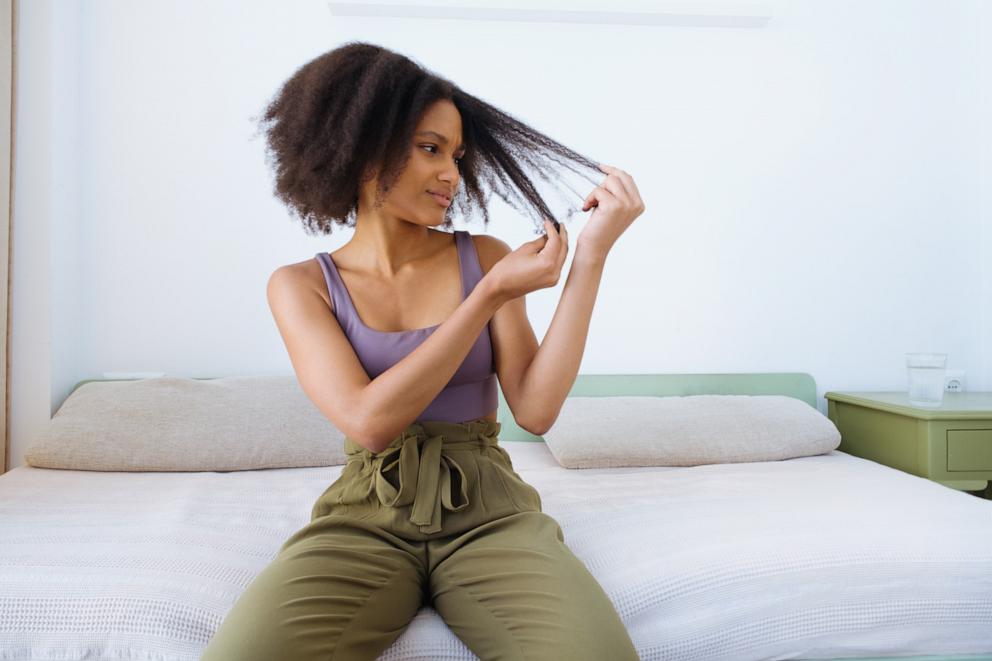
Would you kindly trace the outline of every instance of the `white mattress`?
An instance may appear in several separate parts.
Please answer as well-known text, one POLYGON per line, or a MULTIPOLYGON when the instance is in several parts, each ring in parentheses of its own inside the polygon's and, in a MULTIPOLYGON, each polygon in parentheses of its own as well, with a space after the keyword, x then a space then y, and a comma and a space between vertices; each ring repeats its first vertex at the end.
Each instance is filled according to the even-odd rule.
MULTIPOLYGON (((992 652, 992 503, 842 452, 787 461, 670 468, 563 469, 541 443, 502 441, 522 477, 541 492, 545 511, 562 525, 566 542, 606 589, 644 660, 742 660, 992 652)), ((39 469, 23 465, 0 477, 0 659, 106 659, 195 660, 247 583, 271 561, 282 541, 306 523, 314 500, 340 474, 342 466, 219 473, 109 473, 39 469)), ((381 659, 477 659, 430 607, 425 607, 381 659)))

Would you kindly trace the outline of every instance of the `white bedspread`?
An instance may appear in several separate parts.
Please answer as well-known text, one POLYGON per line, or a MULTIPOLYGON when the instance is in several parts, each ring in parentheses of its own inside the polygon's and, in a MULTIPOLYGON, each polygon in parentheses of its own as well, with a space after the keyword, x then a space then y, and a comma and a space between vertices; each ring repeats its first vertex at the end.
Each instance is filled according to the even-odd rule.
MULTIPOLYGON (((672 468, 563 469, 542 443, 502 441, 522 477, 541 492, 545 511, 561 523, 568 546, 583 560, 611 598, 644 660, 743 660, 992 652, 992 503, 842 452, 785 461, 672 468)), ((314 501, 343 467, 280 469, 224 473, 108 473, 43 469, 21 466, 0 478, 0 659, 88 659, 195 660, 247 583, 271 561, 282 542, 306 523, 314 501)), ((381 659, 477 659, 431 608, 425 607, 381 659)))

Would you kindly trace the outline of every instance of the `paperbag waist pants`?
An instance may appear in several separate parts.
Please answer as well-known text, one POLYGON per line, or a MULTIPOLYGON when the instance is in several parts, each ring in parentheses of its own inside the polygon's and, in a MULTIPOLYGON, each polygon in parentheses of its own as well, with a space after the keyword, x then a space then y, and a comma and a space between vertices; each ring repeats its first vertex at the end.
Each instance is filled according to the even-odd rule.
POLYGON ((432 605, 454 633, 483 661, 634 660, 639 659, 625 627, 604 590, 564 542, 563 531, 554 519, 541 511, 541 495, 514 472, 511 459, 498 442, 500 423, 481 418, 465 423, 426 421, 413 424, 377 454, 346 438, 347 463, 340 476, 315 502, 309 523, 286 540, 274 560, 253 579, 226 616, 200 658, 205 661, 373 661, 398 638, 422 606, 432 605))

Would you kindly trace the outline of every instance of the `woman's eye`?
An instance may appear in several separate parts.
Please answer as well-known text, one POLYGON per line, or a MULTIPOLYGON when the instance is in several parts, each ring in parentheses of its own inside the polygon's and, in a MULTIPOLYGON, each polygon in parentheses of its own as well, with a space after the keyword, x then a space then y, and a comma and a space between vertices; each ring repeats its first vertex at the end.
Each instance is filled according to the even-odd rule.
MULTIPOLYGON (((429 149, 436 149, 438 148, 434 145, 422 145, 422 147, 429 149)), ((455 157, 454 159, 460 166, 464 156, 460 157, 455 157)), ((430 152, 433 153, 435 152, 430 152)))

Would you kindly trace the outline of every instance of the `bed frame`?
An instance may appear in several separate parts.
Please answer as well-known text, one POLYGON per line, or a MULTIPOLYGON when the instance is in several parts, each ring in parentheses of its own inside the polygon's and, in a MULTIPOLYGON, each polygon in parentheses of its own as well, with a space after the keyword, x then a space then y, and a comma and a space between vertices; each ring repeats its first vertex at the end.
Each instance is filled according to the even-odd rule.
MULTIPOLYGON (((795 397, 817 409, 816 387, 814 378, 806 373, 729 373, 725 374, 579 374, 568 396, 612 396, 633 395, 678 396, 705 394, 751 395, 779 395, 795 397)), ((815 661, 892 661, 896 659, 910 661, 992 661, 992 653, 975 655, 944 655, 820 658, 815 661)), ((500 391, 497 419, 501 424, 500 440, 543 442, 542 437, 531 434, 517 425, 500 391)), ((72 390, 90 381, 113 381, 134 379, 91 379, 79 382, 72 390)), ((793 661, 814 661, 813 659, 797 659, 793 661)))

